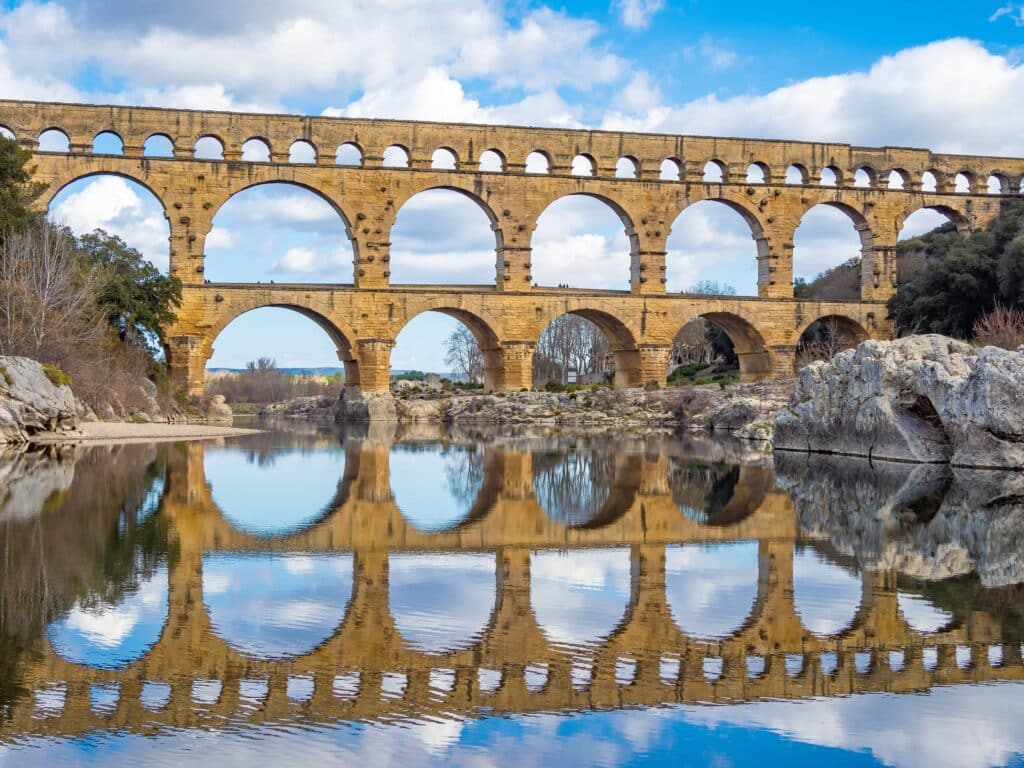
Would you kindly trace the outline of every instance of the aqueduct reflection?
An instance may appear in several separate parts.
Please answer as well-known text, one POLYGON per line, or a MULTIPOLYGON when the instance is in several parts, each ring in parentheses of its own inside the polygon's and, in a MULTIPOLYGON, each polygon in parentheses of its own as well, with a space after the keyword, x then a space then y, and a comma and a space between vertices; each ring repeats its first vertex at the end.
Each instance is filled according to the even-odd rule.
MULTIPOLYGON (((577 525, 579 517, 546 513, 538 501, 529 441, 507 440, 479 451, 484 473, 480 493, 487 507, 448 530, 424 531, 406 522, 389 492, 390 441, 348 439, 341 505, 305 530, 278 536, 258 536, 234 529, 212 500, 201 443, 175 447, 164 454, 158 519, 166 525, 165 561, 167 586, 167 619, 152 647, 123 665, 101 665, 63 652, 48 633, 20 671, 20 687, 34 693, 6 703, 0 733, 5 740, 29 733, 72 734, 102 727, 149 733, 170 725, 190 727, 219 722, 259 723, 282 718, 329 720, 449 712, 515 712, 830 695, 873 690, 912 691, 938 684, 1024 678, 1019 637, 1007 635, 998 619, 980 611, 942 611, 899 588, 892 570, 863 570, 857 604, 836 632, 824 632, 800 611, 798 579, 807 565, 845 562, 825 548, 805 544, 791 495, 776 490, 770 465, 741 465, 733 495, 759 501, 737 521, 705 520, 677 502, 671 458, 660 451, 619 451, 609 498, 629 487, 629 503, 600 525, 577 525), (473 609, 445 621, 419 622, 402 609, 425 605, 417 590, 453 589, 441 602, 473 609), (544 604, 561 568, 573 576, 559 583, 608 608, 587 613, 584 627, 563 599, 544 604), (318 606, 304 616, 304 633, 274 614, 298 584, 301 600, 318 606), (428 569, 460 569, 456 579, 405 578, 428 569), (255 603, 239 605, 230 580, 247 582, 255 603), (701 607, 726 603, 728 610, 708 613, 701 607)), ((706 486, 717 489, 733 471, 722 463, 706 486)), ((718 497, 691 491, 685 499, 718 497)))

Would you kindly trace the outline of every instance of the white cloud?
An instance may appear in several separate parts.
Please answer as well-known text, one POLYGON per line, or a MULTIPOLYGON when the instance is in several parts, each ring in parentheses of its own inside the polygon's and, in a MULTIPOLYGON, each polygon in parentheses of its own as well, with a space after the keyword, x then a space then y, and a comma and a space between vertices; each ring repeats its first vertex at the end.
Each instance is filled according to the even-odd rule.
POLYGON ((664 0, 617 0, 616 4, 622 24, 633 29, 642 29, 649 26, 652 17, 664 7, 664 0))
POLYGON ((1016 26, 1020 27, 1024 26, 1024 7, 1017 3, 1010 2, 996 10, 990 17, 989 21, 993 22, 1003 17, 1009 17, 1016 26))

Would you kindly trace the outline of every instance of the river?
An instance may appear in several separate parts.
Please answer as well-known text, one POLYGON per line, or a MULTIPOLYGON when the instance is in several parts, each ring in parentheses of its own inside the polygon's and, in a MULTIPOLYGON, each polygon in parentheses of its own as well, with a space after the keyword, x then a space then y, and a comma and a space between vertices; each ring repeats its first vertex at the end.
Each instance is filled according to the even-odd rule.
POLYGON ((0 765, 459 765, 822 765, 969 766, 1024 765, 1024 475, 757 452, 742 443, 685 436, 593 437, 535 431, 443 432, 432 427, 347 429, 290 424, 259 435, 203 442, 57 448, 0 456, 0 765))

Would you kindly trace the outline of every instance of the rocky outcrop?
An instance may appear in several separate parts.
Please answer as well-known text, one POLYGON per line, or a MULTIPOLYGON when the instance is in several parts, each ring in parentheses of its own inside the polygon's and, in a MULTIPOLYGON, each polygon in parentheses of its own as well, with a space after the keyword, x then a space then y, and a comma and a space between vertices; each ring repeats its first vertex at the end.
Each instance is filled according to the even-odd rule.
POLYGON ((0 522, 14 522, 28 520, 40 515, 48 506, 66 498, 74 477, 74 457, 69 448, 65 451, 29 451, 24 446, 0 449, 0 522))
POLYGON ((74 431, 77 426, 77 407, 73 393, 67 385, 55 385, 38 362, 24 357, 0 357, 0 443, 26 443, 36 434, 74 431))
POLYGON ((260 411, 260 416, 269 417, 318 420, 331 418, 333 408, 338 398, 331 396, 306 396, 293 398, 288 400, 268 405, 260 411))
POLYGON ((233 413, 231 407, 227 404, 224 395, 217 394, 210 397, 204 406, 204 419, 206 423, 213 424, 223 424, 230 425, 233 421, 233 413))
POLYGON ((829 362, 814 362, 800 371, 793 397, 775 418, 774 446, 778 449, 856 455, 921 462, 947 462, 957 466, 1024 469, 1024 354, 991 347, 979 348, 938 335, 924 335, 889 341, 865 341, 858 348, 840 353, 829 362))
POLYGON ((334 420, 340 423, 387 422, 398 422, 398 417, 395 398, 389 393, 364 393, 356 388, 345 388, 333 408, 334 420))

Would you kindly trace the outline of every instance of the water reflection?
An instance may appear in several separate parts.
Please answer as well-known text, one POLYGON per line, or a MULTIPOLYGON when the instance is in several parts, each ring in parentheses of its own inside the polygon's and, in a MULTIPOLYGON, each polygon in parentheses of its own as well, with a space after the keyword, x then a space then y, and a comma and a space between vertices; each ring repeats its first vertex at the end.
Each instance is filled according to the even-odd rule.
MULTIPOLYGON (((574 755, 615 764, 646 754, 670 758, 688 743, 710 757, 742 762, 734 744, 749 743, 761 759, 799 753, 798 744, 830 746, 852 761, 871 749, 909 765, 911 752, 885 749, 886 718, 930 717, 977 727, 994 716, 1023 716, 1013 681, 1024 680, 1019 521, 1023 518, 1017 478, 779 456, 775 463, 726 445, 688 440, 577 439, 515 432, 489 437, 421 430, 404 438, 388 431, 265 435, 237 442, 20 454, 0 462, 6 496, 0 492, 0 744, 16 750, 16 762, 58 764, 118 738, 114 762, 137 763, 144 743, 150 763, 194 762, 195 734, 217 731, 215 747, 204 741, 202 759, 250 760, 254 743, 262 760, 379 762, 380 754, 411 764, 501 762, 512 747, 542 762, 574 755), (804 725, 849 717, 823 735, 804 725), (274 484, 304 489, 273 503, 274 484)), ((986 765, 1024 749, 1002 724, 990 755, 952 750, 965 764, 986 765)))

